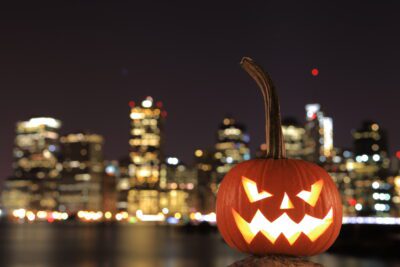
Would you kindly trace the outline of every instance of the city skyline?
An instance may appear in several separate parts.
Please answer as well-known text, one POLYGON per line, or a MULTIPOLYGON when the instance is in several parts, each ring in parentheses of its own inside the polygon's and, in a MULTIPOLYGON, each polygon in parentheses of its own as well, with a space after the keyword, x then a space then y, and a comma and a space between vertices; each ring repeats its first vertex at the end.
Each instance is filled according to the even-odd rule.
MULTIPOLYGON (((13 156, 13 174, 7 178, 2 193, 2 202, 8 216, 33 221, 37 218, 41 220, 67 219, 68 215, 89 221, 102 219, 104 214, 106 220, 111 219, 116 210, 115 218, 118 222, 123 219, 146 221, 165 221, 177 224, 181 219, 199 220, 204 217, 211 219, 216 213, 200 214, 214 210, 213 201, 220 185, 232 167, 252 158, 248 146, 249 136, 245 126, 231 117, 225 117, 219 125, 214 148, 193 151, 196 158, 194 165, 186 165, 176 157, 168 157, 164 152, 164 122, 167 115, 163 103, 148 96, 140 102, 130 101, 131 136, 129 141, 130 149, 129 155, 119 160, 108 161, 103 159, 103 147, 104 139, 101 135, 85 132, 63 134, 59 132, 62 122, 54 118, 38 117, 17 123, 13 156), (36 215, 30 209, 37 210, 36 215)), ((345 215, 381 215, 398 214, 400 180, 399 171, 400 156, 390 158, 387 152, 387 132, 374 122, 366 121, 352 134, 354 147, 351 151, 333 146, 333 135, 332 118, 328 117, 320 105, 315 103, 306 105, 307 122, 302 126, 293 119, 284 120, 282 124, 282 132, 288 159, 306 160, 316 163, 328 171, 336 185, 340 190, 345 215)), ((264 157, 267 150, 266 144, 261 144, 255 155, 257 161, 264 157)))
POLYGON ((264 139, 262 108, 258 90, 243 73, 238 64, 242 56, 249 55, 262 64, 274 78, 281 101, 283 116, 296 115, 303 120, 305 103, 319 102, 334 121, 335 146, 351 146, 351 129, 356 129, 365 118, 375 120, 388 131, 391 154, 400 148, 400 127, 392 113, 400 96, 397 86, 397 63, 400 57, 397 47, 400 43, 396 29, 398 3, 387 3, 377 6, 363 2, 343 2, 333 3, 328 7, 310 2, 294 3, 288 6, 282 3, 239 4, 231 3, 227 13, 225 4, 213 3, 213 9, 200 5, 192 7, 186 5, 176 6, 160 3, 157 7, 147 3, 114 3, 104 4, 88 2, 81 5, 68 4, 40 7, 33 2, 28 9, 20 10, 20 6, 10 3, 2 19, 7 29, 2 30, 5 42, 0 45, 2 56, 0 85, 5 95, 0 101, 0 110, 5 114, 0 133, 0 180, 10 175, 15 122, 39 115, 55 117, 64 122, 63 131, 87 129, 105 136, 105 155, 108 160, 118 158, 128 153, 129 127, 129 100, 142 99, 148 95, 162 100, 169 114, 166 124, 166 151, 186 161, 191 161, 195 148, 213 146, 217 125, 222 117, 229 113, 247 126, 252 139, 250 143, 253 152, 264 139), (283 15, 292 18, 280 23, 277 18, 283 15), (312 68, 319 68, 319 75, 314 77, 311 73, 312 68), (383 14, 378 21, 374 19, 376 12, 383 14))
MULTIPOLYGON (((194 150, 187 155, 179 156, 173 151, 166 150, 165 156, 177 156, 182 161, 190 165, 194 163, 194 152, 198 149, 212 149, 216 141, 217 143, 217 133, 220 122, 215 125, 215 129, 210 139, 208 145, 203 147, 199 146, 194 146, 194 150)), ((352 132, 356 131, 363 123, 372 120, 365 119, 357 123, 349 132, 349 146, 342 146, 338 145, 335 137, 338 130, 335 126, 334 114, 333 117, 333 146, 339 148, 344 149, 342 148, 353 150, 354 142, 352 135, 352 132)), ((264 142, 262 139, 263 135, 262 133, 261 142, 254 145, 253 137, 249 134, 250 153, 251 157, 257 156, 257 151, 264 142)), ((129 133, 128 131, 127 143, 125 149, 125 153, 121 152, 121 154, 114 158, 107 157, 105 152, 105 160, 123 160, 129 153, 129 133)), ((58 120, 61 135, 70 134, 76 132, 78 129, 72 130, 64 126, 63 121, 56 118, 53 119, 58 120)), ((306 122, 306 107, 309 103, 304 108, 304 115, 301 119, 297 116, 289 116, 282 118, 291 120, 294 119, 302 125, 306 122)), ((134 100, 137 102, 130 100, 127 105, 129 110, 133 102, 139 104, 143 101, 152 96, 147 96, 146 98, 134 100)), ((89 128, 83 128, 86 132, 98 134, 104 138, 104 135, 100 132, 96 132, 89 128)), ((0 181, 3 181, 11 175, 11 164, 9 167, 9 172, 1 178, 0 181)), ((392 151, 389 145, 389 157, 397 155, 397 151, 393 150, 392 151)), ((107 143, 112 147, 112 142, 107 142, 107 138, 105 138, 105 151, 107 151, 107 143)), ((167 141, 165 145, 168 149, 168 136, 165 137, 167 141)), ((166 117, 166 125, 168 125, 167 113, 163 115, 166 117)), ((243 123, 242 121, 238 120, 241 123, 247 128, 247 123, 243 123)), ((15 122, 16 127, 23 120, 15 122)), ((226 115, 230 116, 233 112, 227 112, 226 115)), ((129 120, 129 111, 128 111, 126 120, 129 120)), ((11 150, 10 161, 12 161, 12 152, 11 150)), ((389 143, 390 145, 390 134, 388 134, 389 143)), ((160 99, 159 101, 163 106, 164 104, 160 99)), ((49 116, 41 116, 45 118, 47 117, 52 118, 49 116)), ((228 116, 224 116, 221 118, 225 118, 228 116)), ((250 128, 248 132, 252 132, 250 128)), ((376 122, 379 124, 379 121, 373 121, 376 122)), ((11 143, 14 144, 14 139, 11 143)), ((237 117, 231 116, 235 119, 237 117)), ((30 117, 25 119, 31 119, 30 117)))

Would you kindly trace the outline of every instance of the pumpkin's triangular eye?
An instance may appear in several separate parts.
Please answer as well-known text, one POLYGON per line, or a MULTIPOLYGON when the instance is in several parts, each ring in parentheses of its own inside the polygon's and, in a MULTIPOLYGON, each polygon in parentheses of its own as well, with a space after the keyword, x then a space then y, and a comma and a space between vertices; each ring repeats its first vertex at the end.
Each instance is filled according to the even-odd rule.
POLYGON ((273 195, 265 191, 258 192, 257 183, 243 176, 242 179, 242 183, 247 196, 248 197, 250 202, 252 203, 266 198, 272 197, 273 195))
POLYGON ((321 178, 320 180, 314 183, 311 187, 311 191, 308 191, 304 190, 297 194, 297 198, 298 197, 302 199, 306 202, 313 207, 315 206, 319 198, 319 196, 322 190, 323 185, 323 181, 321 178))

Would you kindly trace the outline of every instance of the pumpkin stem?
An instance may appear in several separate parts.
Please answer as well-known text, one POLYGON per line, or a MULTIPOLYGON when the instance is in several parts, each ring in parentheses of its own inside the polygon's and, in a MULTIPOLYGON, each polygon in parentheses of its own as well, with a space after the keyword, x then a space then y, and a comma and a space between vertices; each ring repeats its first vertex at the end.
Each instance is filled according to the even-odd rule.
POLYGON ((244 57, 240 63, 242 67, 256 82, 261 90, 263 94, 265 106, 266 130, 266 148, 267 146, 266 155, 267 158, 279 159, 286 158, 286 153, 284 141, 282 133, 280 113, 279 99, 272 81, 268 73, 263 70, 262 67, 255 63, 252 59, 248 57, 244 57))

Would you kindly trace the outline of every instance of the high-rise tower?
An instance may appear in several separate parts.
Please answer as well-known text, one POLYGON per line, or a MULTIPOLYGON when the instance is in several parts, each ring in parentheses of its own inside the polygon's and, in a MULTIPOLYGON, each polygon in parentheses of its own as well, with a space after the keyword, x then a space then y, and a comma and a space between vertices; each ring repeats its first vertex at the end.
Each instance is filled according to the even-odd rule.
POLYGON ((307 121, 305 127, 307 135, 306 144, 306 154, 308 154, 307 159, 312 162, 321 163, 331 160, 334 151, 333 142, 333 121, 331 117, 326 117, 319 104, 309 104, 305 106, 306 110, 306 117, 307 121))
POLYGON ((393 186, 387 181, 389 169, 389 162, 387 146, 387 139, 386 132, 375 122, 369 121, 365 121, 359 129, 353 132, 355 163, 354 161, 352 175, 354 186, 355 197, 357 201, 356 209, 359 214, 368 215, 378 214, 381 215, 388 215, 393 207, 392 196, 393 198, 393 186))
POLYGON ((223 119, 223 120, 218 130, 217 135, 217 142, 215 146, 215 152, 214 156, 216 161, 217 183, 221 181, 226 173, 236 164, 243 161, 250 159, 250 154, 249 143, 250 139, 248 135, 244 126, 240 124, 236 123, 235 119, 231 117, 227 117, 223 119))
POLYGON ((36 117, 25 121, 17 122, 16 129, 15 146, 13 152, 14 157, 13 170, 13 176, 6 180, 3 196, 4 206, 10 210, 20 208, 38 210, 42 209, 49 210, 54 210, 57 206, 57 199, 58 195, 57 188, 57 182, 59 179, 62 166, 59 162, 60 147, 59 146, 59 130, 61 126, 61 122, 53 118, 45 117, 36 117))
POLYGON ((62 177, 59 184, 59 199, 60 209, 72 213, 76 213, 80 210, 98 211, 102 210, 102 182, 104 173, 103 154, 102 146, 104 141, 102 136, 95 134, 81 132, 69 134, 61 137, 61 141, 63 168, 62 177))
POLYGON ((159 202, 159 188, 161 168, 163 159, 163 125, 166 112, 163 108, 162 102, 154 102, 152 97, 146 97, 138 106, 134 102, 130 102, 131 112, 130 110, 131 127, 131 131, 129 143, 130 147, 130 152, 129 156, 130 160, 129 166, 130 188, 128 195, 128 211, 134 213, 138 211, 148 214, 158 213, 160 211, 159 202))

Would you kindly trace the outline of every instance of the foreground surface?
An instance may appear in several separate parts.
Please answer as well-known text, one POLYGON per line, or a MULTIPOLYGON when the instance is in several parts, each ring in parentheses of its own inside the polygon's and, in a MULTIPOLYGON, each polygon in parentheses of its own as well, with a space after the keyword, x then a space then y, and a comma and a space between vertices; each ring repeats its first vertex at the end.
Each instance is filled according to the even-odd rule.
MULTIPOLYGON (((183 267, 201 266, 203 267, 226 266, 246 256, 233 251, 224 244, 216 232, 198 232, 186 231, 180 228, 161 226, 117 225, 79 225, 70 223, 66 224, 2 224, 0 226, 0 266, 13 267, 57 267, 61 266, 76 267, 95 267, 100 266, 109 267, 156 267, 160 266, 183 267)), ((324 254, 310 259, 328 267, 333 266, 367 267, 378 266, 400 266, 395 260, 357 258, 353 257, 331 254, 324 254)))

